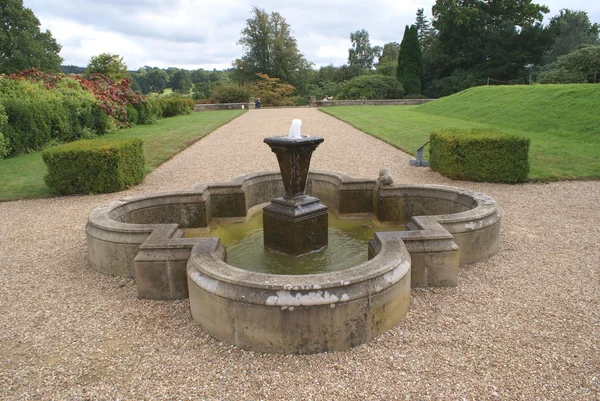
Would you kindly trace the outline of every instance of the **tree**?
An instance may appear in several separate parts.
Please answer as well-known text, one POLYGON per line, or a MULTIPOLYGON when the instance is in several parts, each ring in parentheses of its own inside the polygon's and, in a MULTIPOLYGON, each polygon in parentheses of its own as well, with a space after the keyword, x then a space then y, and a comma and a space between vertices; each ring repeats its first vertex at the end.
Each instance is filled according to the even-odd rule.
POLYGON ((529 0, 436 0, 433 10, 432 26, 436 29, 435 52, 431 52, 428 64, 433 66, 436 79, 448 77, 458 70, 474 73, 477 77, 490 77, 505 81, 518 79, 528 75, 528 66, 539 65, 551 42, 541 23, 544 15, 550 11, 547 7, 533 3, 529 0))
POLYGON ((395 78, 378 74, 366 74, 354 78, 342 84, 342 88, 339 96, 343 99, 395 99, 399 98, 404 94, 404 90, 402 86, 395 78))
POLYGON ((266 74, 273 78, 280 78, 283 82, 296 83, 300 79, 302 70, 311 67, 299 51, 297 45, 296 40, 291 34, 290 27, 279 13, 275 12, 268 14, 263 10, 255 7, 252 9, 253 17, 247 20, 247 25, 241 32, 242 36, 238 42, 244 48, 245 54, 241 59, 235 60, 232 78, 240 82, 255 81, 258 73, 266 74))
POLYGON ((128 76, 127 67, 123 61, 123 57, 116 54, 104 53, 92 57, 85 71, 85 76, 90 76, 95 73, 100 73, 111 79, 120 79, 128 76))
POLYGON ((397 78, 409 95, 421 94, 421 77, 423 70, 423 63, 421 49, 418 40, 418 33, 416 25, 406 26, 403 38, 401 43, 398 57, 397 78))
POLYGON ((351 69, 362 69, 371 70, 373 67, 373 62, 376 56, 377 58, 382 48, 378 46, 372 47, 369 38, 369 33, 364 29, 350 34, 350 39, 353 46, 349 49, 348 64, 351 69))
POLYGON ((541 75, 540 79, 540 83, 595 83, 600 82, 600 45, 595 46, 583 44, 577 49, 564 56, 560 56, 555 64, 554 62, 550 68, 541 75))
POLYGON ((258 80, 255 83, 258 98, 259 96, 262 104, 268 106, 293 106, 295 104, 291 96, 295 90, 294 86, 280 82, 280 79, 270 77, 266 74, 257 73, 258 80))
POLYGON ((592 24, 589 19, 588 14, 584 11, 575 11, 568 9, 561 9, 559 14, 553 17, 548 24, 547 30, 553 41, 552 46, 546 58, 546 62, 553 62, 559 57, 569 53, 581 44, 589 44, 593 45, 599 43, 599 38, 600 26, 596 23, 592 24))
POLYGON ((136 72, 132 74, 132 78, 133 82, 132 87, 141 91, 144 95, 152 92, 159 93, 163 93, 169 82, 168 75, 165 70, 155 67, 144 66, 136 72))
POLYGON ((389 42, 384 45, 380 56, 378 62, 375 66, 376 69, 379 74, 395 77, 398 60, 398 56, 400 48, 399 44, 395 42, 389 42))
POLYGON ((429 48, 433 39, 433 30, 427 18, 424 13, 424 8, 418 8, 416 16, 416 23, 415 23, 418 35, 418 40, 421 47, 422 52, 429 48))
POLYGON ((192 81, 189 72, 184 70, 179 70, 174 73, 171 83, 173 91, 186 94, 189 93, 192 86, 192 81))
POLYGON ((22 0, 3 0, 0 4, 0 73, 13 73, 33 67, 40 70, 50 72, 58 72, 63 59, 59 55, 61 48, 48 30, 40 32, 40 23, 30 8, 24 8, 22 0))
POLYGON ((61 72, 64 74, 82 74, 85 72, 85 68, 73 65, 62 65, 61 68, 61 72))

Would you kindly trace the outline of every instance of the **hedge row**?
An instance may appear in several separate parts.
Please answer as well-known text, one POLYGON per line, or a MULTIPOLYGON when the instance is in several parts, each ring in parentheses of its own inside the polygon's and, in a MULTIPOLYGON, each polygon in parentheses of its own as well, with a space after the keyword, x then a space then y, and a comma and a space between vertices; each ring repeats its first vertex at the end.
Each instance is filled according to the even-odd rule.
POLYGON ((1 122, 0 129, 7 144, 7 155, 11 155, 39 150, 53 141, 59 143, 103 134, 114 129, 114 124, 108 116, 103 112, 94 96, 84 90, 76 80, 66 78, 56 84, 56 89, 49 90, 42 83, 2 78, 0 82, 0 103, 3 107, 7 117, 5 121, 1 122))
POLYGON ((9 146, 8 141, 5 137, 2 131, 2 130, 6 123, 8 119, 3 106, 0 103, 0 160, 6 156, 9 152, 9 146))
POLYGON ((472 130, 448 130, 436 132, 430 135, 430 168, 450 178, 471 181, 514 183, 526 181, 530 166, 528 156, 530 143, 530 139, 516 136, 497 131, 476 129, 472 130))
MULTIPOLYGON (((106 79, 93 81, 84 80, 63 76, 52 76, 34 71, 28 73, 23 77, 0 77, 0 146, 0 158, 39 150, 54 144, 69 142, 80 139, 89 139, 113 131, 118 127, 124 127, 139 124, 149 124, 158 119, 191 112, 194 107, 194 99, 173 97, 150 99, 129 92, 107 99, 107 93, 112 93, 106 79), (114 107, 120 107, 117 112, 114 107)), ((126 80, 118 82, 117 92, 120 93, 129 88, 126 80)))
POLYGON ((115 192, 140 183, 144 179, 145 170, 142 146, 142 140, 138 138, 127 139, 107 140, 103 139, 89 140, 82 140, 54 147, 42 152, 42 157, 49 170, 44 179, 47 185, 59 194, 82 194, 115 192))

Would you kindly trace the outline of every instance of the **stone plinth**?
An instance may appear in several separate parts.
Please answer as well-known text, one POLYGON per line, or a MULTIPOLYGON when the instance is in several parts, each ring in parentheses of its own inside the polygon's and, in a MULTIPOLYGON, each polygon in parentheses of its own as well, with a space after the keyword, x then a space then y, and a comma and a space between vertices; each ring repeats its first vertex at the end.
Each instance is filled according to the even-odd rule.
POLYGON ((328 242, 328 228, 327 207, 321 204, 318 198, 310 197, 304 195, 312 153, 324 139, 320 137, 305 137, 300 138, 284 137, 271 137, 264 140, 276 155, 280 168, 285 191, 285 196, 273 199, 271 204, 263 209, 264 246, 269 249, 295 256, 318 250, 326 246, 328 242))
POLYGON ((285 197, 274 198, 271 203, 263 209, 264 244, 266 248, 291 255, 299 255, 323 248, 328 244, 328 208, 320 203, 319 199, 308 196, 300 196, 289 200, 285 197))

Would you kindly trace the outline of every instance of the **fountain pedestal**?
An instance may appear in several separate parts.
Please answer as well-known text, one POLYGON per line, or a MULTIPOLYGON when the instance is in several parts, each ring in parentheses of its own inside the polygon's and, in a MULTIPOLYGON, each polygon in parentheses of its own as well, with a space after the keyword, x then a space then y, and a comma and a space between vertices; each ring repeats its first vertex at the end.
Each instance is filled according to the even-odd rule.
POLYGON ((265 247, 273 250, 291 255, 301 255, 325 247, 328 242, 328 226, 327 207, 321 204, 319 199, 305 195, 304 192, 312 153, 324 139, 320 137, 271 137, 264 140, 270 147, 277 157, 281 172, 285 190, 285 196, 273 199, 271 203, 263 209, 264 243, 265 247))
POLYGON ((328 208, 320 203, 319 199, 307 196, 288 200, 283 197, 273 199, 270 205, 266 206, 263 210, 264 244, 267 248, 291 255, 299 255, 323 248, 328 242, 328 208))

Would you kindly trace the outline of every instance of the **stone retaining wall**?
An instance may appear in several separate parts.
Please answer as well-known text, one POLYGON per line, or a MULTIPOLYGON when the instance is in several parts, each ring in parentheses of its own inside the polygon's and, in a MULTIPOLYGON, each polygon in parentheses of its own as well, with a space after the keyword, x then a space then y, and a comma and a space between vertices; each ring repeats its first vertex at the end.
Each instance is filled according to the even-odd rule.
POLYGON ((310 105, 312 107, 325 107, 342 106, 365 105, 420 105, 431 101, 435 99, 383 99, 379 100, 340 100, 318 101, 311 102, 310 105))
POLYGON ((195 112, 200 111, 211 111, 226 110, 249 109, 254 109, 255 107, 254 103, 222 103, 220 104, 195 104, 194 110, 195 112))

